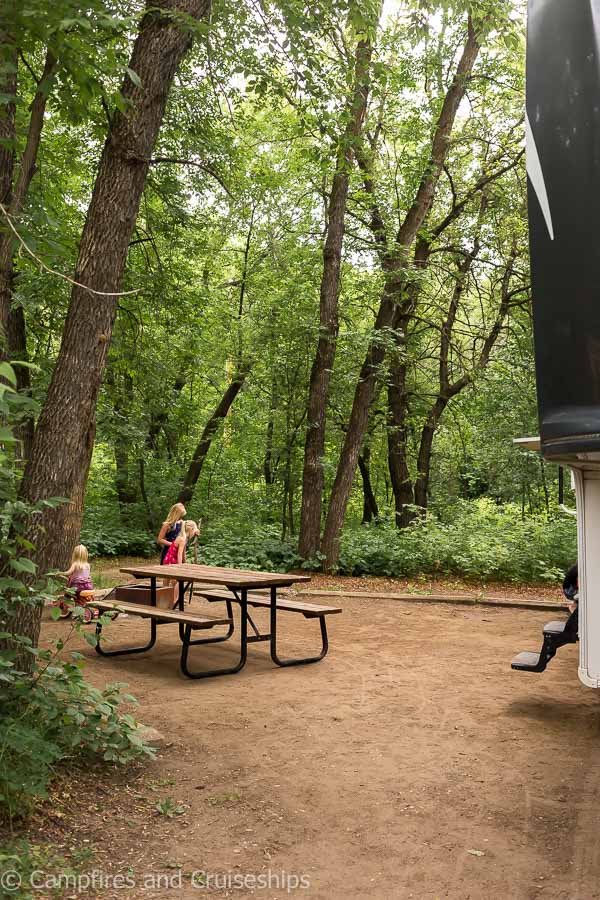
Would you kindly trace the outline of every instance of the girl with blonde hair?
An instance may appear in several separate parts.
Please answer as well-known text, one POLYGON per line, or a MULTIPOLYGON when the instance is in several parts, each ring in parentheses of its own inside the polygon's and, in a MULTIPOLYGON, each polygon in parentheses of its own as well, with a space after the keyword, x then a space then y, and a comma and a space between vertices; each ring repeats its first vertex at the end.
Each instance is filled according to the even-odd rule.
MULTIPOLYGON (((197 524, 193 520, 189 520, 182 523, 182 527, 179 532, 176 538, 168 548, 162 564, 166 566, 181 564, 185 563, 185 555, 187 542, 198 536, 200 530, 197 524)), ((177 599, 177 581, 173 579, 165 578, 162 583, 166 587, 170 585, 173 587, 173 596, 171 605, 175 606, 177 599)))
POLYGON ((186 510, 183 504, 177 503, 172 506, 166 519, 163 523, 157 538, 157 542, 161 547, 161 564, 163 564, 167 553, 169 549, 174 543, 182 528, 183 523, 183 519, 186 514, 186 510))
MULTIPOLYGON (((88 550, 85 545, 79 544, 74 548, 71 559, 71 565, 67 571, 57 573, 67 579, 67 589, 74 593, 74 603, 78 606, 85 606, 88 599, 94 599, 88 592, 93 592, 88 550)), ((71 608, 62 599, 59 603, 62 618, 71 614, 71 608)), ((92 614, 85 616, 87 622, 99 613, 95 609, 92 614)), ((92 613, 91 607, 87 612, 92 613)))
POLYGON ((183 521, 183 527, 179 532, 175 540, 168 549, 163 562, 164 565, 177 564, 183 564, 185 561, 185 553, 187 542, 196 537, 199 533, 198 525, 193 520, 183 521))

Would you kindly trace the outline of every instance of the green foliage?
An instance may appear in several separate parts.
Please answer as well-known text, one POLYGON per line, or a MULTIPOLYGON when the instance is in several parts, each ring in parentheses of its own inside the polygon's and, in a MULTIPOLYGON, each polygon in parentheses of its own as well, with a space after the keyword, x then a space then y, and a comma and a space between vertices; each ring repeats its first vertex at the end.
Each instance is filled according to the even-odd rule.
MULTIPOLYGON (((80 653, 64 653, 67 640, 79 631, 93 647, 97 638, 82 625, 82 608, 74 607, 74 619, 66 638, 57 640, 47 649, 39 649, 19 633, 19 616, 29 606, 38 606, 53 597, 52 587, 36 580, 36 568, 27 555, 34 549, 24 536, 27 519, 35 516, 39 507, 24 504, 17 497, 17 460, 13 451, 15 441, 11 426, 6 424, 8 436, 0 447, 0 526, 2 541, 0 556, 0 707, 0 813, 12 819, 25 813, 37 799, 45 797, 48 783, 56 766, 83 757, 111 762, 124 763, 153 752, 139 736, 137 723, 130 715, 120 713, 121 702, 135 702, 133 697, 120 693, 123 685, 111 684, 100 690, 87 683, 82 672, 83 658, 80 653), (28 655, 34 656, 31 671, 24 671, 20 661, 28 655)), ((13 387, 12 369, 5 365, 2 372, 9 384, 0 384, 0 409, 7 423, 21 407, 21 399, 13 387)))
POLYGON ((513 504, 498 505, 486 497, 472 502, 462 501, 452 510, 452 518, 442 521, 431 514, 426 518, 399 532, 391 523, 351 529, 344 534, 338 572, 349 575, 376 575, 404 577, 425 573, 433 575, 459 575, 480 579, 503 579, 515 581, 557 580, 577 557, 575 522, 567 517, 548 518, 544 516, 522 518, 519 509, 513 504))
MULTIPOLYGON (((375 46, 366 122, 374 179, 367 186, 359 166, 352 165, 339 297, 340 333, 329 398, 324 466, 326 498, 333 483, 356 381, 381 295, 382 273, 370 223, 374 200, 383 218, 389 246, 414 196, 431 152, 431 134, 465 37, 469 10, 483 43, 469 87, 469 102, 461 106, 431 213, 420 234, 428 237, 457 205, 464 211, 435 243, 430 265, 421 273, 418 305, 402 351, 407 360, 407 464, 414 481, 421 433, 439 387, 440 341, 456 281, 456 266, 477 239, 481 246, 461 299, 447 364, 450 383, 473 377, 473 386, 453 398, 436 430, 429 488, 430 503, 444 524, 454 519, 459 499, 486 495, 534 515, 550 508, 556 488, 556 469, 513 449, 509 440, 536 428, 534 371, 529 313, 515 304, 528 299, 528 261, 518 257, 511 287, 516 292, 486 372, 479 369, 480 352, 497 313, 503 266, 514 244, 522 252, 527 245, 522 142, 524 3, 520 0, 407 0, 380 8, 379 0, 321 0, 309 13, 303 0, 263 4, 218 0, 210 21, 193 28, 203 35, 184 62, 172 88, 128 256, 124 290, 140 289, 121 298, 98 405, 96 444, 86 500, 83 540, 92 555, 156 555, 155 535, 178 490, 201 433, 238 365, 247 364, 251 372, 227 419, 218 425, 188 513, 204 520, 202 561, 273 569, 298 566, 293 537, 298 531, 308 384, 319 330, 319 296, 327 202, 347 114, 356 42, 368 32, 375 46), (500 171, 504 174, 486 184, 484 209, 476 183, 500 171)), ((138 2, 94 0, 82 7, 72 0, 9 2, 18 47, 17 152, 24 147, 32 102, 48 48, 57 60, 47 83, 48 103, 37 169, 18 227, 38 256, 56 270, 72 275, 84 217, 109 118, 125 106, 122 93, 140 81, 126 61, 142 8, 138 2)), ((26 254, 18 258, 14 302, 25 311, 28 347, 38 368, 32 375, 34 398, 43 400, 58 350, 68 295, 68 284, 44 274, 26 254)), ((381 388, 369 417, 370 476, 382 516, 390 516, 387 388, 394 352, 381 369, 381 388)), ((392 527, 377 554, 380 531, 359 529, 363 500, 358 477, 349 505, 344 543, 369 570, 407 570, 396 560, 398 536, 392 527)), ((488 552, 459 553, 443 566, 476 571, 503 569, 495 541, 488 552)), ((6 573, 13 578, 29 562, 23 546, 6 573)), ((417 559, 434 568, 425 539, 417 559)), ((24 579, 15 578, 14 590, 27 593, 24 579)), ((394 350, 393 333, 384 334, 387 350, 394 350)), ((342 569, 352 572, 353 562, 346 553, 342 569)), ((173 17, 187 28, 190 19, 173 17)))
POLYGON ((36 670, 32 676, 23 676, 13 670, 0 655, 0 663, 5 680, 0 690, 3 717, 0 723, 0 806, 10 818, 24 814, 37 799, 45 797, 47 785, 57 764, 66 765, 76 759, 88 758, 124 764, 152 752, 138 734, 138 724, 131 716, 120 712, 122 701, 133 702, 133 698, 122 694, 123 684, 108 684, 102 691, 86 682, 83 675, 81 654, 71 653, 71 662, 61 662, 56 656, 63 648, 59 641, 55 651, 38 651, 36 670))
POLYGON ((285 572, 300 566, 300 561, 294 543, 281 539, 279 531, 275 526, 249 528, 247 533, 231 532, 210 536, 200 549, 201 563, 209 565, 259 570, 285 572))
POLYGON ((171 797, 156 801, 155 808, 158 814, 169 818, 173 818, 176 816, 184 814, 187 808, 181 804, 177 804, 171 797))
POLYGON ((86 519, 86 523, 81 534, 81 542, 87 547, 91 557, 129 555, 150 557, 157 554, 156 537, 140 529, 129 530, 119 522, 112 522, 90 514, 86 519))
MULTIPOLYGON (((394 577, 411 577, 421 574, 444 576, 455 575, 484 580, 497 579, 515 581, 556 581, 576 558, 576 526, 571 518, 558 514, 554 517, 544 515, 523 517, 519 508, 513 504, 499 504, 484 497, 472 501, 459 501, 443 510, 443 518, 432 513, 400 531, 389 520, 366 526, 348 526, 344 532, 338 572, 343 575, 370 575, 394 577)), ((203 564, 275 571, 288 571, 302 567, 293 541, 282 540, 277 528, 270 526, 240 528, 239 523, 237 531, 208 534, 200 548, 200 560, 203 564)), ((305 563, 303 568, 319 568, 320 559, 305 563)))
POLYGON ((6 890, 0 894, 3 898, 17 897, 21 900, 33 900, 42 896, 54 899, 63 897, 75 890, 78 876, 89 863, 94 853, 89 847, 82 850, 71 848, 69 858, 51 846, 41 846, 21 839, 11 841, 0 848, 0 882, 6 890))

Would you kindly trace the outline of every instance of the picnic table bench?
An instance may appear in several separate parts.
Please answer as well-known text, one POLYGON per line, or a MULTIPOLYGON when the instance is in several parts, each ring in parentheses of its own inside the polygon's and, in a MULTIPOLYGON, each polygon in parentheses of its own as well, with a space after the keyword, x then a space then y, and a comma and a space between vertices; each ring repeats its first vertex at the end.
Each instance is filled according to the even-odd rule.
POLYGON ((146 645, 139 647, 107 650, 101 646, 102 623, 98 622, 96 628, 98 639, 96 650, 101 656, 115 656, 146 652, 155 645, 157 634, 157 626, 167 624, 178 624, 182 646, 180 664, 182 672, 190 677, 187 664, 190 646, 203 643, 212 643, 225 640, 233 634, 233 621, 231 617, 209 617, 188 611, 174 610, 167 610, 145 604, 104 599, 92 601, 88 604, 103 612, 121 613, 150 619, 150 640, 146 645), (226 635, 214 638, 191 640, 192 631, 210 629, 220 625, 228 625, 228 631, 226 635))
MULTIPOLYGON (((319 618, 322 644, 321 652, 318 656, 303 660, 282 661, 278 658, 273 660, 280 666, 296 664, 300 662, 314 662, 324 658, 328 651, 328 639, 326 621, 326 615, 341 613, 341 608, 309 603, 290 599, 286 597, 278 597, 275 604, 275 611, 284 611, 302 614, 306 618, 319 618)), ((193 592, 210 602, 225 602, 231 615, 231 603, 236 602, 241 602, 238 596, 232 591, 201 588, 193 592)), ((251 591, 247 593, 246 602, 247 606, 273 609, 271 598, 260 593, 251 591)), ((266 641, 270 639, 271 634, 262 635, 246 609, 247 620, 255 634, 247 638, 248 642, 266 641)), ((271 632, 274 624, 271 620, 271 632)))
POLYGON ((180 665, 182 673, 190 678, 203 678, 239 672, 246 663, 248 644, 259 641, 269 641, 271 659, 279 666, 300 665, 320 661, 328 652, 328 639, 325 619, 327 615, 342 612, 340 608, 306 603, 277 595, 280 589, 311 580, 308 576, 258 572, 200 565, 175 564, 166 566, 154 565, 125 567, 120 571, 142 578, 149 578, 150 605, 130 602, 119 602, 106 598, 89 604, 105 612, 123 612, 150 620, 150 640, 145 646, 110 650, 102 645, 103 622, 98 620, 96 627, 97 641, 96 649, 99 654, 107 657, 148 651, 155 645, 157 625, 177 624, 182 645, 180 665), (281 659, 277 651, 277 611, 301 613, 305 618, 319 618, 322 643, 321 651, 317 656, 281 659), (234 633, 233 603, 240 607, 240 656, 235 664, 209 670, 193 670, 188 666, 189 647, 228 641, 234 633), (210 602, 225 602, 226 616, 215 618, 185 608, 186 593, 202 597, 210 602), (176 608, 171 610, 159 608, 156 602, 158 578, 176 580, 179 589, 176 608), (261 634, 248 612, 248 606, 270 608, 270 626, 268 634, 261 634), (212 637, 192 639, 192 632, 227 625, 227 633, 212 637), (248 635, 248 623, 254 631, 254 635, 248 635))

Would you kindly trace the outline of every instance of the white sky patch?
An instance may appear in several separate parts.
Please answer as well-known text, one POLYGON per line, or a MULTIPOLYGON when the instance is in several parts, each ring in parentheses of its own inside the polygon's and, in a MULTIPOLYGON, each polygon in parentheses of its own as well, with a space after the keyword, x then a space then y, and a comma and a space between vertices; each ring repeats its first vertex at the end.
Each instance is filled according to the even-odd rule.
POLYGON ((546 223, 551 240, 554 240, 554 232, 551 212, 542 168, 535 140, 528 117, 526 115, 526 150, 527 172, 536 194, 546 223))

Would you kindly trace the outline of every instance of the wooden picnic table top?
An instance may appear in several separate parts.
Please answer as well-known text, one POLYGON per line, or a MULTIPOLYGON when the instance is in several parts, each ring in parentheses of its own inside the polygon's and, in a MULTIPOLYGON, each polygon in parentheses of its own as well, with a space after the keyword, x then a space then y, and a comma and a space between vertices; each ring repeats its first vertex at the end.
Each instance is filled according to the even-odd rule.
POLYGON ((121 571, 135 576, 171 578, 178 581, 197 582, 225 585, 230 588, 256 588, 283 587, 310 581, 310 577, 305 575, 297 575, 282 573, 271 573, 220 567, 214 567, 203 565, 184 564, 158 565, 124 566, 121 571))

